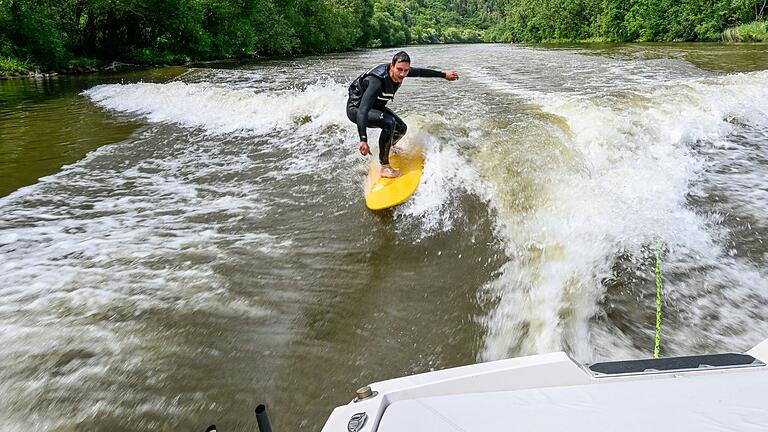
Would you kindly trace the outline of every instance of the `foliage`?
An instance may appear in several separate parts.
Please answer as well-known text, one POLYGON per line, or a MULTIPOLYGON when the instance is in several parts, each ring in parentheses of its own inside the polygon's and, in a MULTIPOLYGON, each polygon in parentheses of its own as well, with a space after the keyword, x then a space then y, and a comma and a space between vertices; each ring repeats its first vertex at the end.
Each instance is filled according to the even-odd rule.
POLYGON ((765 0, 551 0, 508 0, 503 8, 503 19, 490 31, 495 38, 503 41, 524 42, 537 42, 555 40, 602 40, 619 42, 634 41, 698 41, 719 40, 724 29, 737 23, 749 22, 759 18, 765 0))
POLYGON ((374 0, 85 0, 0 0, 0 55, 29 58, 44 68, 63 68, 74 58, 83 57, 144 63, 165 63, 201 59, 240 57, 258 54, 277 55, 305 52, 319 52, 350 49, 370 41, 369 22, 374 0))
POLYGON ((56 0, 0 0, 0 58, 28 59, 29 64, 48 69, 69 68, 83 57, 103 64, 115 60, 145 64, 182 62, 194 60, 337 51, 361 47, 384 47, 417 44, 487 42, 598 41, 684 41, 732 39, 737 40, 764 40, 764 25, 743 26, 754 21, 762 23, 768 0, 56 0))
POLYGON ((729 42, 768 42, 768 25, 764 22, 756 22, 752 23, 730 28, 723 32, 723 40, 729 42))
POLYGON ((17 74, 29 74, 33 68, 31 64, 12 57, 0 57, 0 76, 7 76, 17 74))
POLYGON ((0 11, 0 40, 3 46, 1 54, 18 58, 45 59, 45 64, 53 66, 60 66, 66 61, 66 52, 63 35, 57 26, 58 17, 56 9, 31 1, 11 1, 2 1, 0 11))
POLYGON ((370 22, 372 38, 369 47, 394 46, 413 44, 460 43, 491 41, 487 31, 494 22, 492 0, 375 0, 372 17, 370 22))

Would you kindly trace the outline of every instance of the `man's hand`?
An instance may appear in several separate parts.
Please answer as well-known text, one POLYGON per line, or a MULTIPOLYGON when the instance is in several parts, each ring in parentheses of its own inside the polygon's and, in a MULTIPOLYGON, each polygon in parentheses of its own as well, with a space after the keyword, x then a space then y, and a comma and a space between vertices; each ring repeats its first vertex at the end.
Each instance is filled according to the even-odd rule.
POLYGON ((450 70, 452 71, 449 71, 445 72, 445 79, 451 81, 457 80, 460 78, 459 77, 456 71, 450 70))
POLYGON ((370 149, 367 142, 365 141, 360 141, 359 144, 359 149, 360 153, 364 156, 369 155, 371 154, 370 149))

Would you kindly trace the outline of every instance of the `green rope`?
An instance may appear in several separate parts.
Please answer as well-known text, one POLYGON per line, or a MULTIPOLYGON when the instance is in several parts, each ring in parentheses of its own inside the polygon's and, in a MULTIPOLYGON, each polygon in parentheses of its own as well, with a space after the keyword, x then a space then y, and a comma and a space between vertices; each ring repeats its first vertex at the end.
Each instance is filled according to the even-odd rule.
POLYGON ((659 358, 661 337, 661 250, 661 244, 660 241, 657 245, 655 256, 656 256, 656 265, 655 269, 656 279, 656 322, 655 343, 653 356, 654 360, 659 358))

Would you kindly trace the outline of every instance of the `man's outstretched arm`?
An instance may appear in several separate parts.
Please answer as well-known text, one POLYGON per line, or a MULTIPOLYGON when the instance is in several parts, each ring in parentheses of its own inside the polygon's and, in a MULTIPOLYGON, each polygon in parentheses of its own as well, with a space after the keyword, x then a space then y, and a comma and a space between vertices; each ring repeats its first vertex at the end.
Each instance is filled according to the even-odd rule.
POLYGON ((443 78, 450 81, 457 80, 459 77, 457 73, 452 70, 444 72, 431 69, 421 68, 417 68, 411 67, 408 74, 408 77, 422 77, 443 78))

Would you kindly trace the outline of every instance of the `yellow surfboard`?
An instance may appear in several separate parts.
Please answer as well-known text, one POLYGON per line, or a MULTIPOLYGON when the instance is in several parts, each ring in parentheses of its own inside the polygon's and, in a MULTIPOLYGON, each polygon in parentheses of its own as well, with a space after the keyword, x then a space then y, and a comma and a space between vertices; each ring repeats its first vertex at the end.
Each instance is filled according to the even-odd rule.
POLYGON ((417 147, 399 149, 391 154, 389 160, 392 167, 402 172, 403 176, 396 178, 380 178, 380 166, 376 163, 371 163, 365 192, 366 206, 372 210, 379 210, 395 206, 403 202, 415 192, 419 184, 423 169, 424 159, 421 149, 417 147))

